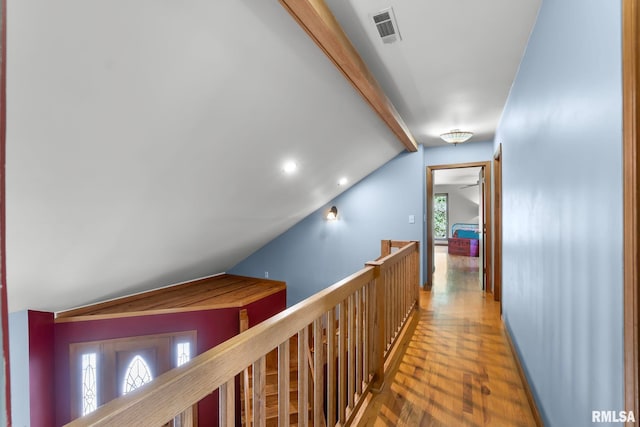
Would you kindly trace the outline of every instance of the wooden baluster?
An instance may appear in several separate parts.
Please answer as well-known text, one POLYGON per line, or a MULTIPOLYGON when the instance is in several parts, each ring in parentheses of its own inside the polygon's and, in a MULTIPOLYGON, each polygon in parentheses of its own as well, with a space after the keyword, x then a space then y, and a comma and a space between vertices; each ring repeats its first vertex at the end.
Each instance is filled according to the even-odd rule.
POLYGON ((289 408, 290 402, 290 342, 289 339, 278 346, 278 411, 279 427, 288 427, 290 420, 290 412, 289 408))
POLYGON ((355 380, 355 391, 359 397, 362 393, 362 364, 363 342, 363 338, 362 334, 363 328, 362 303, 362 293, 364 292, 364 288, 356 291, 355 296, 356 305, 355 308, 356 315, 355 324, 355 340, 356 344, 355 353, 356 360, 355 373, 356 371, 355 380))
POLYGON ((402 283, 403 275, 402 277, 403 270, 402 261, 400 261, 395 269, 396 273, 396 285, 395 283, 397 299, 396 306, 396 310, 395 329, 394 338, 398 334, 402 319, 402 289, 402 283))
POLYGON ((324 347, 322 339, 323 322, 324 314, 313 322, 313 343, 314 347, 313 364, 314 375, 313 394, 313 415, 314 425, 319 427, 324 425, 324 380, 323 376, 324 366, 324 347))
MULTIPOLYGON (((182 427, 193 427, 195 426, 194 417, 194 411, 197 411, 197 405, 194 405, 194 406, 186 411, 185 411, 183 420, 182 427)), ((234 427, 235 425, 235 413, 232 422, 229 427, 234 427)))
POLYGON ((412 307, 414 289, 416 286, 419 273, 415 275, 415 251, 411 255, 409 269, 410 271, 408 287, 409 303, 409 308, 412 307))
MULTIPOLYGON (((193 415, 198 405, 194 405, 183 412, 173 419, 173 423, 173 427, 194 427, 194 419, 193 415)), ((170 423, 166 425, 172 425, 170 423)), ((220 426, 224 426, 221 423, 220 426)))
POLYGON ((422 280, 420 276, 420 253, 416 251, 414 259, 414 272, 415 276, 413 286, 413 298, 416 303, 418 303, 419 295, 419 290, 420 284, 422 280))
POLYGON ((363 317, 363 327, 362 331, 363 335, 362 341, 363 353, 363 379, 368 385, 369 379, 369 368, 370 346, 369 334, 370 328, 370 291, 372 284, 370 281, 363 289, 363 303, 362 307, 363 317))
POLYGON ((374 268, 374 279, 371 285, 371 292, 369 317, 371 324, 370 334, 371 346, 370 368, 374 375, 372 387, 373 391, 380 391, 384 384, 384 359, 385 337, 385 285, 384 274, 381 274, 381 262, 374 261, 365 264, 374 268))
POLYGON ((407 268, 405 274, 405 288, 404 286, 405 292, 405 316, 406 318, 409 311, 410 303, 410 297, 412 269, 411 270, 412 262, 412 254, 408 256, 406 264, 407 268))
POLYGON ((253 403, 252 408, 253 414, 253 427, 262 427, 266 425, 266 357, 262 356, 252 365, 253 385, 253 403))
POLYGON ((393 269, 394 281, 395 303, 394 302, 395 310, 394 315, 394 319, 393 338, 397 335, 400 316, 401 316, 401 261, 395 265, 393 269))
POLYGON ((405 288, 405 295, 406 293, 405 301, 406 307, 405 309, 408 316, 409 309, 411 305, 411 292, 412 274, 413 254, 410 254, 407 259, 406 283, 405 288))
POLYGON ((410 258, 409 265, 409 274, 407 288, 408 301, 407 302, 408 306, 406 311, 409 312, 412 306, 413 294, 413 290, 415 285, 414 268, 414 254, 412 253, 410 258))
POLYGON ((375 302, 374 312, 376 317, 377 326, 372 337, 376 351, 373 361, 376 379, 374 383, 375 390, 382 390, 383 381, 377 378, 384 378, 384 353, 386 345, 386 338, 387 318, 386 314, 388 307, 385 301, 387 291, 384 279, 386 273, 382 273, 376 281, 374 288, 375 302))
POLYGON ((386 320, 387 332, 385 340, 385 352, 389 351, 388 350, 388 346, 392 336, 393 324, 393 310, 394 306, 393 297, 393 273, 390 268, 385 275, 386 279, 385 287, 386 291, 385 305, 387 308, 387 316, 386 320))
POLYGON ((414 260, 413 255, 412 253, 409 259, 407 283, 406 291, 407 293, 407 312, 408 314, 412 305, 412 296, 413 282, 414 284, 413 277, 413 264, 414 260))
POLYGON ((346 314, 347 306, 346 301, 344 301, 339 304, 339 324, 338 347, 338 364, 338 407, 339 421, 341 425, 344 425, 346 417, 347 393, 347 348, 346 343, 347 325, 347 312, 346 314))
POLYGON ((387 345, 389 342, 389 338, 391 327, 391 316, 390 312, 392 307, 391 294, 389 291, 389 281, 388 279, 389 275, 389 271, 388 271, 381 275, 387 279, 384 282, 384 297, 385 305, 384 303, 385 311, 384 309, 385 315, 384 323, 385 327, 384 340, 384 350, 386 354, 387 349, 387 345))
POLYGON ((407 312, 410 305, 411 286, 412 282, 413 270, 413 253, 411 253, 407 258, 407 266, 406 275, 407 285, 405 289, 406 289, 407 297, 407 312))
POLYGON ((397 286, 398 282, 397 277, 397 273, 398 269, 396 264, 391 270, 391 279, 390 288, 392 293, 391 302, 391 316, 392 314, 389 342, 390 344, 393 339, 397 328, 397 313, 398 309, 397 286))
POLYGON ((391 289, 393 293, 392 300, 391 299, 392 310, 391 315, 393 316, 391 319, 391 335, 389 338, 389 350, 391 350, 391 344, 393 341, 393 339, 396 335, 396 329, 398 325, 398 265, 396 264, 391 270, 391 289))
POLYGON ((407 295, 407 312, 408 314, 412 306, 412 302, 413 284, 414 283, 413 278, 413 265, 414 261, 413 258, 413 254, 411 254, 411 256, 409 260, 409 264, 408 269, 409 269, 408 280, 406 289, 407 295))
POLYGON ((400 277, 399 284, 400 304, 398 320, 399 318, 399 330, 403 323, 405 312, 406 314, 405 307, 405 299, 406 291, 405 293, 406 278, 405 274, 406 264, 406 257, 400 263, 399 275, 400 277))
POLYGON ((404 297, 405 295, 405 276, 406 258, 402 258, 404 259, 399 263, 399 281, 398 285, 399 299, 398 322, 399 330, 404 318, 405 310, 404 311, 405 305, 404 297))
POLYGON ((335 346, 336 332, 336 316, 335 307, 328 311, 327 332, 327 412, 327 426, 335 426, 336 416, 336 350, 335 346))
POLYGON ((349 409, 353 409, 354 405, 355 383, 355 308, 355 299, 353 294, 348 297, 348 337, 347 335, 348 343, 348 368, 347 387, 348 405, 349 409))
POLYGON ((222 427, 231 427, 235 426, 235 377, 232 377, 229 381, 219 387, 219 425, 222 427))
POLYGON ((399 300, 398 297, 398 273, 399 267, 397 263, 392 270, 392 288, 394 296, 393 297, 393 315, 391 335, 390 344, 397 333, 398 305, 399 300))
POLYGON ((395 338, 400 330, 400 325, 402 322, 402 261, 400 261, 395 269, 396 277, 396 282, 394 286, 396 290, 396 301, 395 305, 396 307, 396 319, 395 324, 393 330, 393 337, 395 338))
POLYGON ((416 252, 416 256, 414 262, 415 281, 414 286, 414 298, 417 303, 419 299, 419 290, 421 287, 422 279, 420 275, 420 254, 416 252))
POLYGON ((298 332, 298 425, 302 427, 308 427, 308 417, 309 419, 308 408, 309 378, 309 367, 307 358, 308 342, 308 328, 305 327, 298 332))
POLYGON ((422 279, 420 276, 420 255, 416 254, 415 266, 416 276, 416 287, 414 290, 414 295, 416 302, 419 302, 419 291, 421 287, 422 279))
POLYGON ((384 285, 384 291, 385 297, 384 302, 386 310, 385 323, 386 327, 385 328, 386 332, 385 337, 384 348, 385 354, 386 352, 390 341, 392 325, 392 313, 393 301, 391 295, 391 272, 387 271, 383 276, 385 278, 384 285))
POLYGON ((401 299, 402 303, 401 308, 401 315, 400 317, 402 323, 406 317, 407 309, 407 282, 408 277, 407 273, 408 265, 408 257, 402 260, 401 281, 401 299))
MULTIPOLYGON (((250 402, 249 373, 249 368, 242 370, 240 387, 243 398, 244 420, 247 425, 252 417, 251 414, 250 402)), ((241 309, 239 313, 239 332, 241 333, 249 329, 249 322, 248 313, 246 309, 241 309)))
POLYGON ((397 273, 398 278, 397 283, 397 288, 398 300, 397 307, 398 307, 397 311, 396 334, 398 334, 401 326, 404 313, 403 310, 403 283, 404 285, 403 276, 403 261, 401 261, 398 266, 397 273))
POLYGON ((411 283, 411 270, 412 254, 409 254, 405 262, 406 267, 405 274, 404 290, 405 298, 405 309, 404 307, 405 315, 405 319, 408 312, 409 302, 409 295, 410 289, 408 285, 411 283))
MULTIPOLYGON (((377 298, 381 299, 382 303, 377 303, 382 307, 383 311, 384 322, 381 321, 380 324, 383 328, 382 331, 384 342, 386 342, 386 338, 387 332, 386 333, 387 321, 387 312, 388 308, 387 291, 385 286, 381 291, 381 295, 376 295, 377 298)), ((380 283, 384 283, 381 276, 380 283)), ((380 275, 384 277, 384 273, 380 275)), ((384 352, 384 347, 383 350, 384 352)))

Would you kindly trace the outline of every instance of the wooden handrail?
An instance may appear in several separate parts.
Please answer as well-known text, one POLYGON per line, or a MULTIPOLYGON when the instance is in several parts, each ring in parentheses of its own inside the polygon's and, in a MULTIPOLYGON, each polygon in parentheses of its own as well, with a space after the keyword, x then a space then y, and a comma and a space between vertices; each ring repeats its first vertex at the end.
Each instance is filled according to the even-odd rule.
MULTIPOLYGON (((415 269, 418 250, 418 242, 411 242, 406 246, 312 296, 307 299, 194 358, 189 362, 158 377, 153 381, 126 395, 105 404, 92 413, 71 422, 68 426, 136 426, 161 425, 221 387, 221 400, 227 409, 232 407, 234 377, 249 366, 264 377, 264 356, 300 332, 305 331, 301 339, 307 345, 308 325, 313 325, 317 335, 323 318, 329 320, 338 307, 339 318, 344 318, 349 311, 349 322, 354 322, 354 312, 357 326, 351 323, 341 323, 339 346, 345 336, 347 324, 353 332, 360 328, 369 347, 383 351, 389 346, 389 339, 385 336, 383 344, 378 337, 384 336, 376 327, 390 321, 385 303, 389 304, 382 291, 396 282, 385 280, 385 273, 397 265, 415 269)), ((364 383, 355 386, 361 397, 370 390, 375 373, 380 377, 384 375, 380 367, 380 356, 361 346, 355 347, 351 344, 352 352, 345 361, 350 383, 348 387, 352 391, 357 378, 364 383)), ((418 284, 406 279, 403 288, 408 296, 397 299, 397 304, 405 304, 394 311, 394 319, 406 318, 408 314, 400 312, 414 309, 418 284)), ((264 383, 254 377, 254 401, 253 422, 264 420, 264 383)), ((350 423, 363 399, 353 400, 353 396, 339 398, 349 404, 347 408, 338 408, 341 422, 350 423)), ((320 380, 313 384, 316 399, 315 411, 322 411, 322 405, 318 406, 320 395, 316 387, 323 387, 320 380)), ((232 423, 234 415, 227 410, 222 424, 232 423)), ((409 277, 414 273, 394 271, 394 277, 409 277)), ((321 351, 316 350, 314 357, 320 357, 321 351)), ((300 402, 302 408, 308 408, 306 402, 300 402)), ((306 418, 305 411, 297 415, 306 418)), ((376 383, 381 384, 381 378, 376 378, 376 383)), ((327 420, 327 425, 333 425, 332 420, 327 420)), ((341 379, 338 388, 343 388, 341 379)), ((398 328, 394 320, 393 327, 398 328)))
MULTIPOLYGON (((414 253, 416 249, 412 243, 412 242, 407 242, 407 245, 406 245, 397 251, 390 254, 375 262, 380 263, 382 271, 380 272, 386 272, 397 263, 404 259, 409 253, 414 253)), ((416 246, 418 243, 413 242, 416 246)))

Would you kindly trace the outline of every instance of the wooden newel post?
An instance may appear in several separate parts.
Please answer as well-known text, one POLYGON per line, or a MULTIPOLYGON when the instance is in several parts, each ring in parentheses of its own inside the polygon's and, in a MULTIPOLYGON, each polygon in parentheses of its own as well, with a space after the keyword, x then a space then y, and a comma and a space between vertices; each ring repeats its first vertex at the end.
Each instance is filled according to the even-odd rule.
POLYGON ((392 242, 391 240, 382 240, 381 243, 381 257, 385 257, 391 254, 392 242))
POLYGON ((373 297, 369 307, 371 311, 369 315, 372 320, 371 343, 371 369, 374 375, 372 389, 375 393, 381 391, 384 385, 384 360, 385 338, 385 311, 384 291, 385 289, 384 276, 381 272, 382 263, 378 261, 366 262, 366 266, 374 268, 374 282, 373 297))

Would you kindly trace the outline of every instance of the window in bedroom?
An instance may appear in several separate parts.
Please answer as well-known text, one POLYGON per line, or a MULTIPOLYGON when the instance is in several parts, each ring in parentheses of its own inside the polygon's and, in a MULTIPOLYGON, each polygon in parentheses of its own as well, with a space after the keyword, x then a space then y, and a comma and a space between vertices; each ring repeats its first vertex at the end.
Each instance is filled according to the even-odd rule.
POLYGON ((434 239, 446 239, 448 236, 448 193, 436 193, 434 196, 433 214, 434 222, 434 239))

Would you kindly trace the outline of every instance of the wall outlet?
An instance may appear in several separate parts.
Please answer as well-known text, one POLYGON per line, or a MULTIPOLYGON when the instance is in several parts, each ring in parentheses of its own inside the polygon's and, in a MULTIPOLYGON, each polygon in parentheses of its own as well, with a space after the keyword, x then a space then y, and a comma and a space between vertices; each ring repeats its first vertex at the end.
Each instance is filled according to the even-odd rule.
POLYGON ((414 224, 415 222, 415 215, 409 215, 409 224, 414 224))
POLYGON ((264 272, 264 277, 267 278, 269 278, 269 272, 267 271, 264 272))

